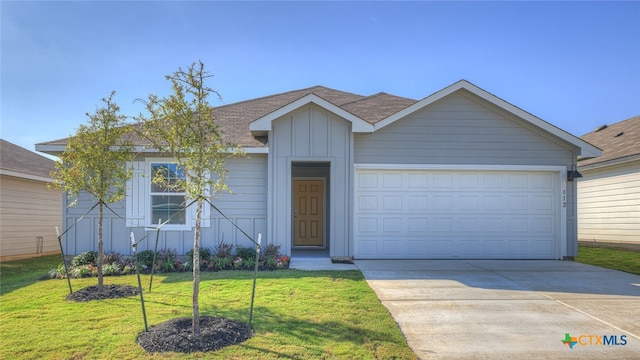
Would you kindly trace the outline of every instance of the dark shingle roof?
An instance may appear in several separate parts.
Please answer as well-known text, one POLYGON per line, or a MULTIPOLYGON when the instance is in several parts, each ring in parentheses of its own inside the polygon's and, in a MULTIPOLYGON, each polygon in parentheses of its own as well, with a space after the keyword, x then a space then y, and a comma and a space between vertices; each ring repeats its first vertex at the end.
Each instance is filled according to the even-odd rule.
MULTIPOLYGON (((243 147, 262 147, 266 146, 264 142, 254 137, 249 130, 250 123, 291 103, 310 94, 314 94, 323 99, 353 114, 370 123, 374 124, 384 118, 403 109, 408 106, 414 104, 416 100, 396 96, 383 93, 367 96, 360 95, 319 86, 291 91, 220 106, 214 108, 214 113, 225 139, 233 142, 243 147)), ((40 145, 66 145, 66 138, 43 143, 40 145)), ((134 140, 135 144, 143 145, 139 140, 134 140)))
POLYGON ((597 158, 584 159, 577 162, 580 167, 584 166, 605 163, 609 163, 613 161, 624 161, 625 159, 640 155, 640 116, 638 116, 607 126, 603 126, 593 131, 582 136, 581 139, 586 141, 601 149, 602 149, 602 156, 597 158))
POLYGON ((55 169, 55 162, 45 157, 30 151, 19 146, 2 139, 0 139, 0 169, 18 173, 50 178, 50 172, 55 169))

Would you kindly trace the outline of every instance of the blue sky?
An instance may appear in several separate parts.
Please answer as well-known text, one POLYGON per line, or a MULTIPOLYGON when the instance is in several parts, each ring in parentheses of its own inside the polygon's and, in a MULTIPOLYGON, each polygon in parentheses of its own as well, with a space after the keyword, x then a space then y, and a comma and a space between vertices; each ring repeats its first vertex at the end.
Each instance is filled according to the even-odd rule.
MULTIPOLYGON (((273 2, 67 1, 1 1, 1 100, 0 137, 33 151, 35 143, 66 137, 87 120, 85 113, 92 112, 112 90, 118 91, 115 99, 125 115, 136 115, 143 109, 132 101, 152 93, 167 94, 171 86, 163 77, 200 59, 212 74, 209 85, 221 93, 224 104, 316 85, 367 95, 382 91, 419 100, 463 78, 503 99, 575 135, 581 135, 604 123, 610 124, 640 114, 640 2, 273 2)), ((211 98, 213 105, 222 104, 211 98)))

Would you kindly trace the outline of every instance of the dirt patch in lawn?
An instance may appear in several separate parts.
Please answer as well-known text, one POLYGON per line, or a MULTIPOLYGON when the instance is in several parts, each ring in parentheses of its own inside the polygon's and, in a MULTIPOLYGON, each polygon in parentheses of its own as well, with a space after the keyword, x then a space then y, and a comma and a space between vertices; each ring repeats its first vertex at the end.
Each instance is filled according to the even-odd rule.
POLYGON ((126 285, 104 285, 102 290, 99 290, 98 285, 84 288, 76 291, 66 297, 66 299, 78 302, 86 302, 94 300, 114 299, 134 296, 139 294, 139 289, 135 287, 126 285))
POLYGON ((224 347, 243 342, 252 337, 253 334, 248 325, 244 323, 234 321, 223 317, 214 317, 204 316, 200 318, 200 334, 194 335, 192 331, 192 318, 181 318, 173 319, 156 326, 150 328, 149 331, 141 333, 138 337, 137 341, 148 353, 161 352, 179 352, 184 353, 213 351, 218 350, 224 347))

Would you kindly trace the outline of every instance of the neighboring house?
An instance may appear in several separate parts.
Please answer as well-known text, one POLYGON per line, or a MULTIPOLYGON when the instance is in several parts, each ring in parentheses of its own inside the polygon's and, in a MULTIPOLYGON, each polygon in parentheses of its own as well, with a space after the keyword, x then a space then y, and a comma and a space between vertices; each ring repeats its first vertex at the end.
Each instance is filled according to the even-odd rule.
POLYGON ((583 136, 582 139, 602 149, 602 157, 578 160, 578 170, 584 176, 578 180, 578 237, 579 241, 598 242, 631 243, 640 245, 640 115, 608 126, 603 126, 583 136))
POLYGON ((31 256, 59 251, 59 246, 56 235, 55 226, 61 227, 62 217, 62 194, 60 190, 49 189, 47 185, 53 181, 48 174, 54 169, 54 161, 4 140, 0 140, 0 256, 4 259, 31 256))
MULTIPOLYGON (((217 107, 214 113, 226 137, 244 147, 248 157, 228 160, 228 185, 235 193, 220 195, 214 203, 249 234, 263 233, 263 240, 280 245, 282 252, 289 255, 299 249, 323 249, 334 259, 461 259, 559 259, 575 256, 577 251, 576 207, 576 184, 567 180, 567 170, 576 164, 577 156, 596 157, 601 153, 596 147, 532 115, 466 81, 459 81, 419 101, 381 93, 363 96, 318 86, 217 107)), ((117 215, 106 220, 106 248, 129 254, 129 231, 141 238, 148 227, 176 212, 184 198, 183 194, 155 192, 150 182, 152 168, 165 167, 172 171, 172 159, 163 158, 139 145, 140 153, 131 165, 134 171, 126 200, 112 206, 117 215)), ((214 210, 207 211, 202 246, 213 247, 221 241, 237 245, 251 244, 214 210)), ((162 231, 160 247, 175 248, 184 255, 192 246, 193 209, 188 209, 187 216, 177 218, 162 231)), ((87 220, 83 220, 66 239, 67 252, 76 253, 95 248, 95 213, 87 220)), ((67 227, 92 205, 93 199, 82 199, 79 208, 67 210, 64 219, 67 227)), ((38 150, 54 154, 64 150, 66 139, 37 144, 38 150)), ((152 248, 152 240, 142 246, 152 248)))

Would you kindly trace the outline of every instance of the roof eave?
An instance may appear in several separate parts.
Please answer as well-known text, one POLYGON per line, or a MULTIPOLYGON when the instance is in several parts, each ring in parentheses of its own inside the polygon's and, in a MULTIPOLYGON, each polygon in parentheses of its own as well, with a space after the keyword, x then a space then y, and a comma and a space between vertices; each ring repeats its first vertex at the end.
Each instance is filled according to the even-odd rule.
POLYGON ((0 175, 9 176, 25 179, 43 182, 49 183, 53 183, 56 181, 51 178, 32 174, 30 174, 3 169, 0 169, 0 175))
POLYGON ((640 154, 635 154, 637 155, 633 155, 620 158, 612 159, 604 161, 583 165, 578 164, 578 170, 589 170, 598 168, 624 164, 640 160, 640 154))

